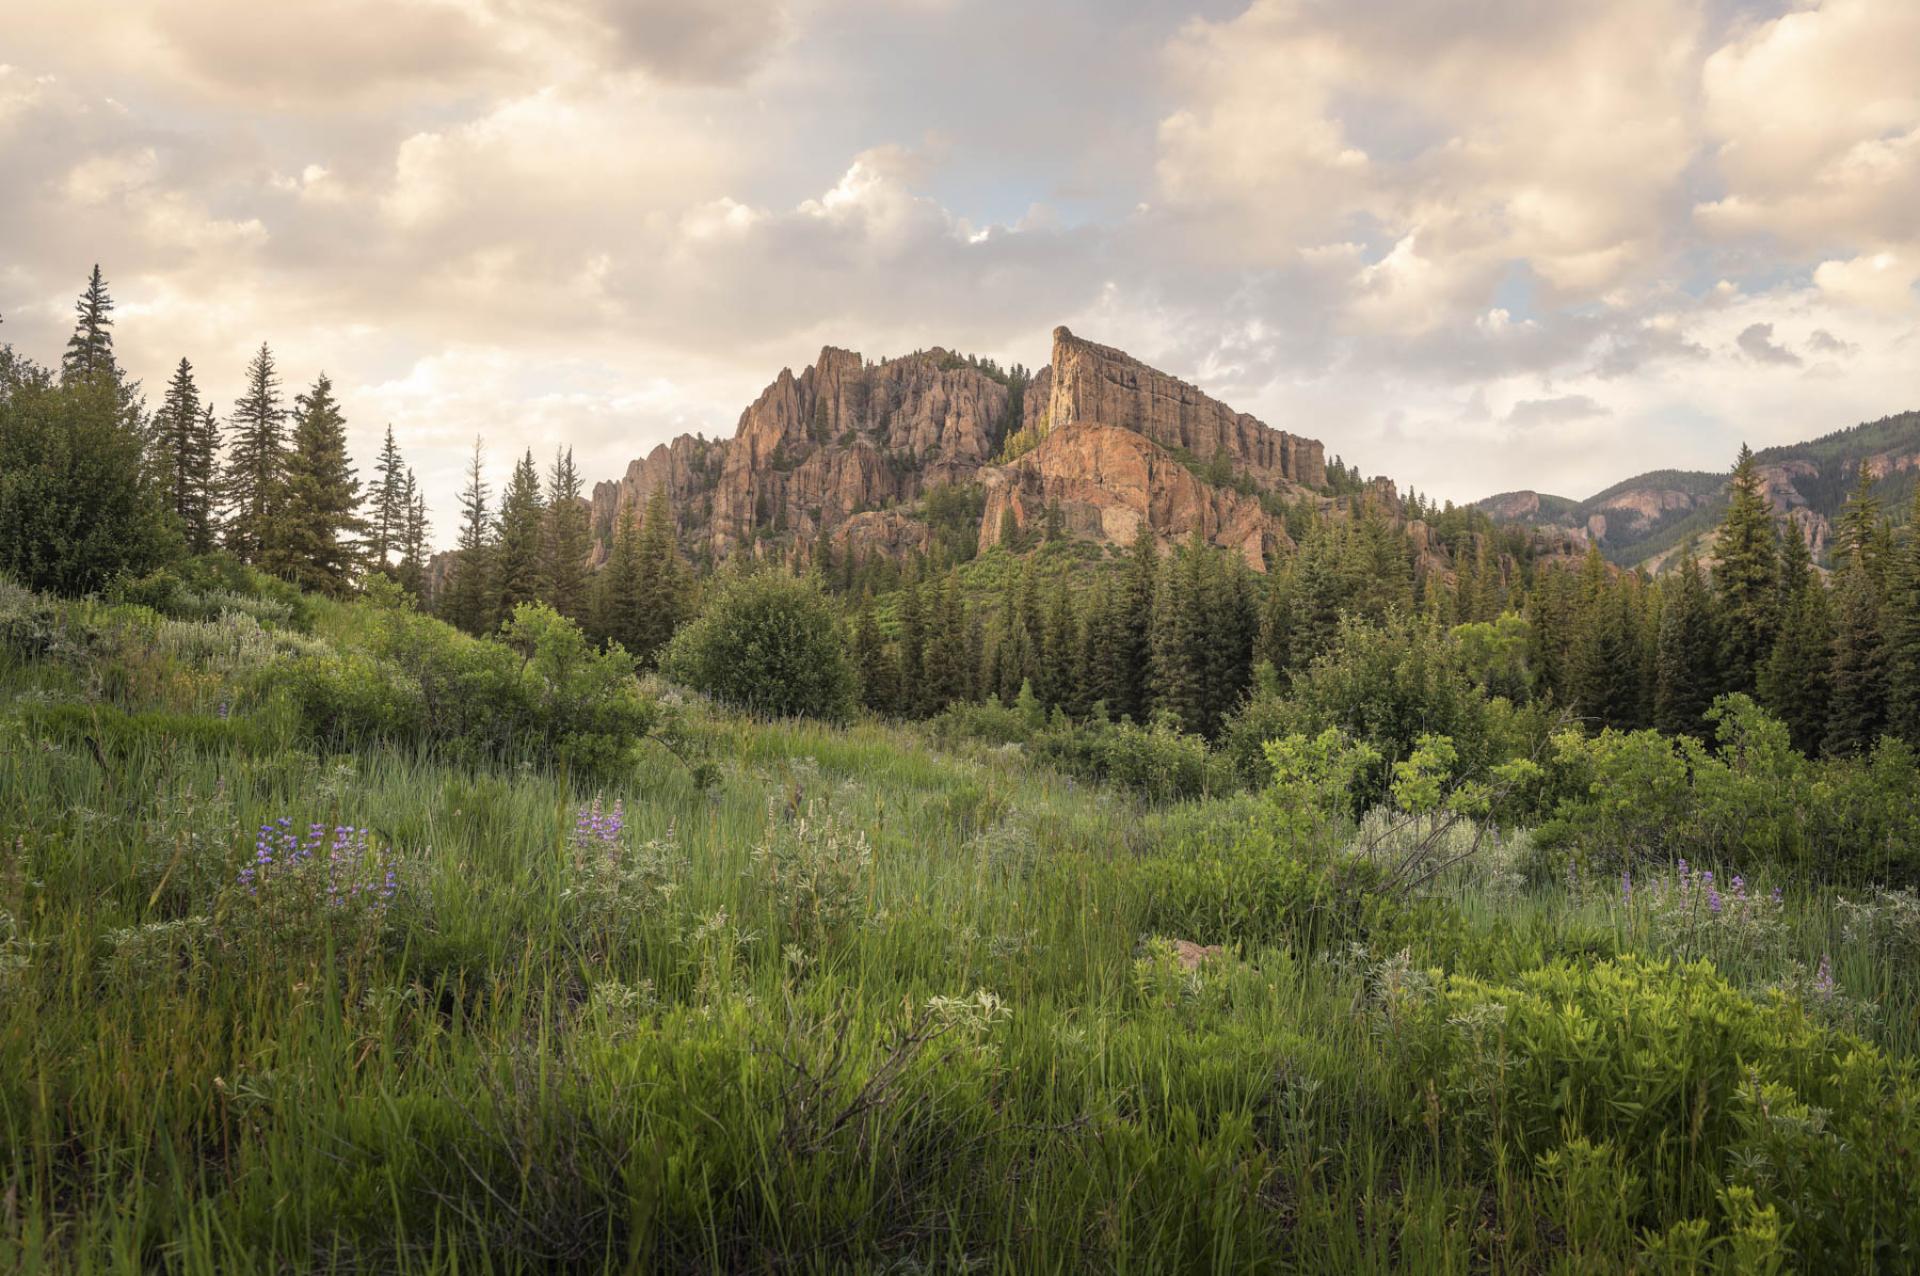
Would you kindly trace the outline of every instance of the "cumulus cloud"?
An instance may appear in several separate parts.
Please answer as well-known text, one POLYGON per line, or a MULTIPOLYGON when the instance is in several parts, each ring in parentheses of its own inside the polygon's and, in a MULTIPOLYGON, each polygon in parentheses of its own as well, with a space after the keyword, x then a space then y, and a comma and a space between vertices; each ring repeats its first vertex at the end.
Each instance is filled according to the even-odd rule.
POLYGON ((1755 322, 1743 329, 1735 340, 1739 348, 1749 359, 1757 363, 1785 366, 1798 366, 1803 362, 1800 356, 1773 340, 1774 325, 1769 322, 1755 322))

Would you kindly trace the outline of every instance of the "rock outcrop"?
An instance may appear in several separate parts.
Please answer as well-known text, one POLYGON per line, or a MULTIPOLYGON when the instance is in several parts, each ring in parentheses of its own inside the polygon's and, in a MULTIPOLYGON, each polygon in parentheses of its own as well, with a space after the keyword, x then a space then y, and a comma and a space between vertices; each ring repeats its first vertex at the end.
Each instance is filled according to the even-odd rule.
POLYGON ((1129 544, 1144 523, 1167 542, 1187 539, 1196 533, 1208 542, 1241 553, 1252 568, 1264 571, 1268 555, 1289 544, 1283 520, 1267 513, 1258 497, 1204 483, 1163 447, 1134 431, 1092 421, 1053 427, 1039 445, 1009 465, 984 471, 982 479, 986 497, 980 536, 982 550, 993 544, 1009 512, 1021 529, 1037 525, 1055 508, 1066 534, 1113 544, 1129 544))
POLYGON ((1324 449, 1321 442, 1284 433, 1211 398, 1194 387, 1146 365, 1120 351, 1077 338, 1063 326, 1054 330, 1053 360, 1046 373, 1047 415, 1050 430, 1087 422, 1136 431, 1164 447, 1182 449, 1205 461, 1224 450, 1239 468, 1264 484, 1286 484, 1316 488, 1326 485, 1324 449))
POLYGON ((1169 542, 1195 534, 1241 553, 1258 569, 1287 540, 1284 525, 1262 494, 1298 500, 1325 485, 1324 449, 1319 442, 1278 431, 1115 349, 1080 340, 1062 327, 1054 332, 1052 360, 1020 388, 997 368, 938 349, 873 364, 852 351, 829 347, 799 375, 785 369, 741 415, 733 438, 719 442, 685 435, 632 462, 622 478, 595 485, 591 505, 595 563, 604 561, 621 520, 664 489, 689 553, 715 560, 737 552, 782 552, 823 541, 857 557, 881 554, 897 558, 927 549, 935 537, 913 509, 922 496, 941 485, 978 485, 985 505, 977 540, 991 545, 1008 513, 1023 530, 1057 506, 1067 533, 1110 543, 1127 543, 1143 523, 1169 542), (1008 463, 994 463, 1015 430, 1040 443, 1008 463))

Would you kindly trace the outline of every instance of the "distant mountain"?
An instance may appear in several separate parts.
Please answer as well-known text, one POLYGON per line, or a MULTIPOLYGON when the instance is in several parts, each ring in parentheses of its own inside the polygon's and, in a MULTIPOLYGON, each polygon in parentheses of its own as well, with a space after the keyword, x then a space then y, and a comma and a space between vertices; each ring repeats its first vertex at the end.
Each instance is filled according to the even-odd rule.
MULTIPOLYGON (((1705 556, 1725 508, 1727 472, 1660 470, 1630 478, 1582 501, 1530 491, 1506 492, 1475 503, 1498 522, 1562 532, 1598 544, 1607 558, 1621 565, 1660 568, 1675 552, 1691 544, 1705 556)), ((1887 513, 1904 519, 1920 479, 1920 412, 1907 412, 1826 435, 1810 442, 1768 448, 1756 454, 1776 516, 1783 521, 1791 514, 1799 518, 1816 556, 1824 562, 1833 521, 1856 484, 1863 464, 1876 476, 1873 491, 1887 513)))

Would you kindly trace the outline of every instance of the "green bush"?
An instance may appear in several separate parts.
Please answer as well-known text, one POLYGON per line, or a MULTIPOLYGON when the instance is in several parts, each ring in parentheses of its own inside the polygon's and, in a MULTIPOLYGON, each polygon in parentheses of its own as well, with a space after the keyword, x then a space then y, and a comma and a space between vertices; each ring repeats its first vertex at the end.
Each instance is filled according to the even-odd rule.
POLYGON ((732 575, 718 585, 699 617, 682 629, 667 647, 660 665, 666 676, 734 707, 772 717, 805 716, 843 722, 856 706, 857 678, 837 614, 817 584, 776 569, 732 575))
POLYGON ((1793 749, 1786 726, 1740 694, 1718 700, 1707 717, 1716 724, 1716 751, 1690 737, 1666 737, 1655 731, 1605 732, 1591 738, 1570 730, 1554 736, 1541 792, 1542 822, 1534 843, 1552 862, 1573 859, 1593 868, 1615 868, 1646 860, 1665 862, 1684 856, 1703 863, 1774 866, 1814 881, 1920 884, 1920 809, 1913 800, 1920 776, 1912 749, 1897 740, 1884 739, 1868 758, 1809 760, 1793 749))
POLYGON ((1706 962, 1684 966, 1625 956, 1601 963, 1555 963, 1505 983, 1412 970, 1402 962, 1378 962, 1369 972, 1369 991, 1403 1088, 1398 1118, 1407 1129, 1428 1131, 1482 1172, 1540 1162, 1552 1173, 1555 1154, 1577 1140, 1619 1149, 1620 1167, 1644 1186, 1625 1221, 1656 1234, 1699 1218, 1730 1242, 1755 1213, 1771 1211, 1802 1260, 1857 1270, 1906 1270, 1914 1263, 1920 1183, 1907 1169, 1920 1143, 1920 1087, 1911 1068, 1854 1037, 1824 1029, 1792 1000, 1755 1001, 1725 981, 1706 962))
POLYGON ((225 553, 190 558, 140 577, 121 577, 106 591, 109 601, 146 607, 173 620, 216 620, 229 613, 246 614, 270 627, 292 628, 304 632, 311 630, 313 615, 312 602, 294 585, 251 568, 225 553))
POLYGON ((306 732, 328 744, 344 746, 367 740, 386 740, 443 749, 470 760, 530 757, 587 775, 610 773, 629 761, 635 745, 654 727, 656 711, 634 680, 632 660, 617 645, 604 653, 593 648, 574 624, 543 605, 521 605, 498 640, 470 638, 438 620, 398 608, 381 612, 372 651, 310 656, 297 663, 286 681, 306 732))
POLYGON ((1231 791, 1236 780, 1227 761, 1210 751, 1203 736, 1182 732, 1170 718, 1159 718, 1145 728, 1129 721, 1074 724, 1059 714, 1030 744, 1035 758, 1069 774, 1126 788, 1154 802, 1171 802, 1231 791))

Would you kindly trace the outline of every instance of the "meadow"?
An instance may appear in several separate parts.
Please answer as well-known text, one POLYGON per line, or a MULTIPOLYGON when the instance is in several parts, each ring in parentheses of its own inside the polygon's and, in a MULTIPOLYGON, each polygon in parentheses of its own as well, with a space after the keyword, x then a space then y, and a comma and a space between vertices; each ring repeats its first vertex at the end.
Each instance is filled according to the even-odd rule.
POLYGON ((1167 1271, 1909 1271, 1920 1265, 1919 901, 1911 890, 1819 883, 1775 865, 1548 857, 1526 828, 1421 799, 1417 780, 1358 819, 1320 769, 1277 766, 1266 788, 1170 802, 1060 773, 1023 748, 865 719, 847 726, 738 716, 660 682, 646 685, 647 741, 618 757, 524 730, 486 747, 341 725, 398 719, 388 706, 316 716, 381 644, 384 605, 262 593, 60 603, 0 583, 0 1269, 25 1272, 1167 1271))

